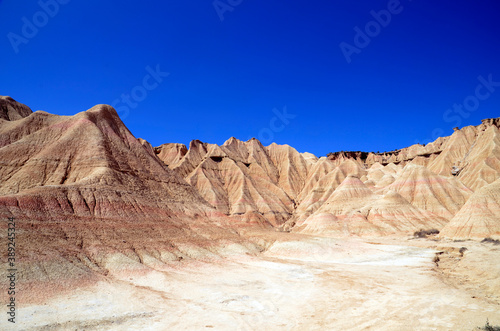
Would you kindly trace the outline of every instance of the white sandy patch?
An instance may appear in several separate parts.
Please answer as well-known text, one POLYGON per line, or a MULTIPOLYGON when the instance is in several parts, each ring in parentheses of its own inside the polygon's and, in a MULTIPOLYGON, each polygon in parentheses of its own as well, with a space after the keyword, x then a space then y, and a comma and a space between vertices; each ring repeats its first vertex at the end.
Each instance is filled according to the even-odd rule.
POLYGON ((433 251, 428 249, 393 245, 375 245, 356 240, 340 240, 312 237, 299 242, 274 243, 261 257, 243 256, 211 264, 180 262, 181 268, 160 271, 156 270, 144 275, 115 274, 108 284, 103 282, 92 288, 77 290, 69 296, 56 298, 43 305, 24 307, 19 311, 20 329, 38 328, 51 330, 300 330, 470 330, 485 323, 487 317, 494 324, 500 324, 499 306, 475 299, 461 290, 446 285, 438 279, 432 268, 433 251))

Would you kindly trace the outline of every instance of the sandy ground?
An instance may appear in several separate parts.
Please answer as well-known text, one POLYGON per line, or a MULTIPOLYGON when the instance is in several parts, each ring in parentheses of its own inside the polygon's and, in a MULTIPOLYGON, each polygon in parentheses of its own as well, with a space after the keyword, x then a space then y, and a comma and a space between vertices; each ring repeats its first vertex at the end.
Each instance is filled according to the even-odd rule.
MULTIPOLYGON (((478 326, 484 326, 487 317, 492 325, 500 325, 499 276, 500 246, 486 245, 472 242, 446 243, 423 240, 398 240, 370 241, 305 237, 301 240, 277 241, 259 256, 240 255, 213 263, 189 262, 184 261, 175 266, 161 266, 147 273, 114 272, 107 281, 90 288, 78 289, 69 296, 53 298, 43 305, 21 306, 18 312, 19 324, 13 329, 26 330, 472 330, 478 326), (491 271, 484 272, 486 263, 496 264, 491 271), (440 259, 438 268, 433 261, 438 251, 440 259), (464 245, 469 249, 462 255, 457 250, 464 245)), ((2 318, 0 329, 8 331, 8 326, 2 318)))

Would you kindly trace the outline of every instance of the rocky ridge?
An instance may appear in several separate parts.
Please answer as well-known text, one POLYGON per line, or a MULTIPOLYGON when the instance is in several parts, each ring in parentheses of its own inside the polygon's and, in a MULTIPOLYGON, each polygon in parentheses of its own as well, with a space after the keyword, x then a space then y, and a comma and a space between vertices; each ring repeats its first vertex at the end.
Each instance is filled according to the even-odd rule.
MULTIPOLYGON (((371 235, 408 234, 420 228, 434 227, 440 230, 461 210, 474 192, 500 178, 499 119, 486 119, 481 125, 456 128, 452 136, 439 138, 435 141, 426 145, 414 145, 397 151, 384 153, 346 152, 331 153, 326 157, 317 158, 308 154, 302 154, 287 145, 281 146, 274 144, 263 146, 255 138, 245 142, 232 138, 221 146, 194 141, 188 147, 178 144, 165 144, 155 148, 155 152, 162 161, 192 184, 208 202, 223 213, 247 223, 271 226, 290 231, 321 233, 321 229, 336 236, 355 235, 371 235), (383 206, 392 210, 379 210, 383 206), (351 227, 356 222, 358 229, 351 227)), ((500 235, 495 230, 490 235, 500 235)))

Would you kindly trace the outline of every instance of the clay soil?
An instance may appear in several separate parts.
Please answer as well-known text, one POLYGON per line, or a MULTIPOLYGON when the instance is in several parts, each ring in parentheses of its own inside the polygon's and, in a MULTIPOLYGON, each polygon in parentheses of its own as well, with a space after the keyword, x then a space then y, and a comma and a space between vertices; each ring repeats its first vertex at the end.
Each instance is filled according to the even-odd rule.
MULTIPOLYGON (((114 271, 98 282, 50 299, 44 304, 20 305, 17 328, 25 330, 473 330, 489 321, 493 325, 500 325, 500 245, 470 241, 458 242, 428 239, 334 239, 283 233, 269 233, 264 236, 266 241, 265 250, 257 255, 240 254, 209 262, 181 261, 140 272, 129 270, 114 271)), ((7 327, 3 318, 0 329, 7 327)))

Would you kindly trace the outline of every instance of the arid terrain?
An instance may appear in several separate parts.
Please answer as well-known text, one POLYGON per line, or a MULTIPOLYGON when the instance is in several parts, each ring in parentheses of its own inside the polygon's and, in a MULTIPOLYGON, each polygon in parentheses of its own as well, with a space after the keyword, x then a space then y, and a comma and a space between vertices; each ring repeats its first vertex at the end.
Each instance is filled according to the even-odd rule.
POLYGON ((260 329, 283 330, 319 330, 330 329, 355 330, 473 330, 475 326, 484 325, 487 318, 492 323, 500 320, 500 300, 498 279, 500 268, 497 262, 500 248, 475 242, 445 243, 426 240, 387 240, 372 242, 356 239, 335 239, 295 235, 283 241, 277 241, 258 256, 240 255, 208 261, 196 261, 145 268, 138 263, 133 270, 115 271, 91 286, 79 288, 41 303, 23 307, 20 326, 29 330, 63 330, 72 329, 121 330, 140 329, 163 330, 256 330, 260 329), (436 252, 445 252, 440 254, 442 267, 432 262, 436 252), (469 247, 462 258, 458 252, 459 247, 469 247))
POLYGON ((222 146, 194 140, 187 146, 170 142, 156 147, 130 133, 113 108, 102 104, 72 116, 60 116, 32 109, 8 97, 0 97, 0 203, 2 258, 0 299, 3 307, 11 300, 8 291, 8 218, 15 218, 16 290, 16 325, 1 317, 1 330, 344 330, 473 330, 489 321, 491 325, 500 325, 500 170, 500 118, 483 120, 480 125, 454 129, 454 133, 430 143, 382 153, 340 151, 322 157, 300 152, 287 145, 262 145, 256 138, 245 142, 230 137, 222 146))

